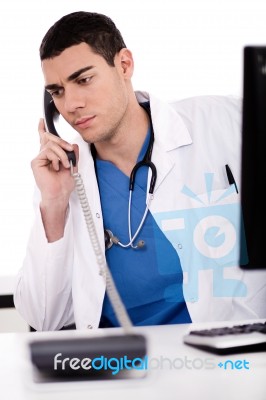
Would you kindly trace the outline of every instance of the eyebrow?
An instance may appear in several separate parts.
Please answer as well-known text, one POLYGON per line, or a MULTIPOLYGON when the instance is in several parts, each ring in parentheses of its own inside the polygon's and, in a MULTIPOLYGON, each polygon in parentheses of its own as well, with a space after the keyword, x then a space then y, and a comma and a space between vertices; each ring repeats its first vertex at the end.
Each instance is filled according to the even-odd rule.
MULTIPOLYGON (((81 74, 95 67, 93 66, 87 66, 85 67, 80 69, 76 71, 69 76, 67 77, 67 81, 69 82, 74 80, 78 78, 81 74)), ((47 90, 52 90, 60 88, 61 86, 57 84, 49 84, 45 86, 46 91, 47 90)))

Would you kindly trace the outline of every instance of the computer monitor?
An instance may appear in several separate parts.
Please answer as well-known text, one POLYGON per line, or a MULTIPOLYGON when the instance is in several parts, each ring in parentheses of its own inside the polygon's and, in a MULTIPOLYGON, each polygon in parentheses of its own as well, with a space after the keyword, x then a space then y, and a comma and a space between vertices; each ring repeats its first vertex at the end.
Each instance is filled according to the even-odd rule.
POLYGON ((242 125, 242 142, 241 197, 244 229, 242 229, 242 235, 240 247, 241 251, 240 258, 241 267, 245 269, 257 269, 266 268, 266 197, 265 193, 266 173, 266 46, 246 46, 244 49, 243 94, 242 125))

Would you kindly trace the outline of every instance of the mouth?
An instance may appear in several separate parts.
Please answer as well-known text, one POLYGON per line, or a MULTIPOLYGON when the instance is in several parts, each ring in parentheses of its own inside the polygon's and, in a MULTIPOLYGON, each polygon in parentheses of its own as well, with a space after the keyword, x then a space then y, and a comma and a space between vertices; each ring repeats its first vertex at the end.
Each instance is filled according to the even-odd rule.
POLYGON ((90 127, 93 122, 95 118, 95 116, 90 116, 92 117, 84 117, 76 120, 74 124, 75 127, 79 129, 85 129, 89 127, 90 127))

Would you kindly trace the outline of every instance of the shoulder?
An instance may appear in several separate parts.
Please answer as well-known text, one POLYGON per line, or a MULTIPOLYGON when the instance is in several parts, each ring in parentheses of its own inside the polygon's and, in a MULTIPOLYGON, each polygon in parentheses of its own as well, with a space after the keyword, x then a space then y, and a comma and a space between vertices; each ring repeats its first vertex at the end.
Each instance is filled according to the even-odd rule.
POLYGON ((224 96, 215 95, 211 96, 198 96, 170 102, 170 106, 180 115, 188 127, 198 122, 207 126, 214 125, 214 126, 218 125, 222 126, 227 125, 234 125, 239 127, 241 122, 242 100, 239 98, 231 96, 224 96))
POLYGON ((224 113, 226 112, 240 114, 242 106, 242 102, 240 98, 232 96, 206 95, 204 96, 199 96, 187 98, 170 102, 169 104, 179 113, 203 113, 201 114, 212 112, 220 113, 220 112, 224 113))

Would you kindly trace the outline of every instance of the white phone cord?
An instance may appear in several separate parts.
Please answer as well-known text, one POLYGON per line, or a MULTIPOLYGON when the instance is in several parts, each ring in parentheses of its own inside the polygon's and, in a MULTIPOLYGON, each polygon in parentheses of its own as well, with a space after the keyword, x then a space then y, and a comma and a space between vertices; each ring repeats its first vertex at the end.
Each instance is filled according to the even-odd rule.
POLYGON ((97 233, 90 208, 82 178, 79 173, 74 173, 72 163, 71 164, 71 174, 75 181, 76 190, 78 195, 84 216, 87 228, 95 254, 100 270, 100 274, 104 276, 106 280, 106 287, 108 296, 120 325, 126 332, 133 326, 126 309, 117 290, 109 268, 102 250, 97 233))

